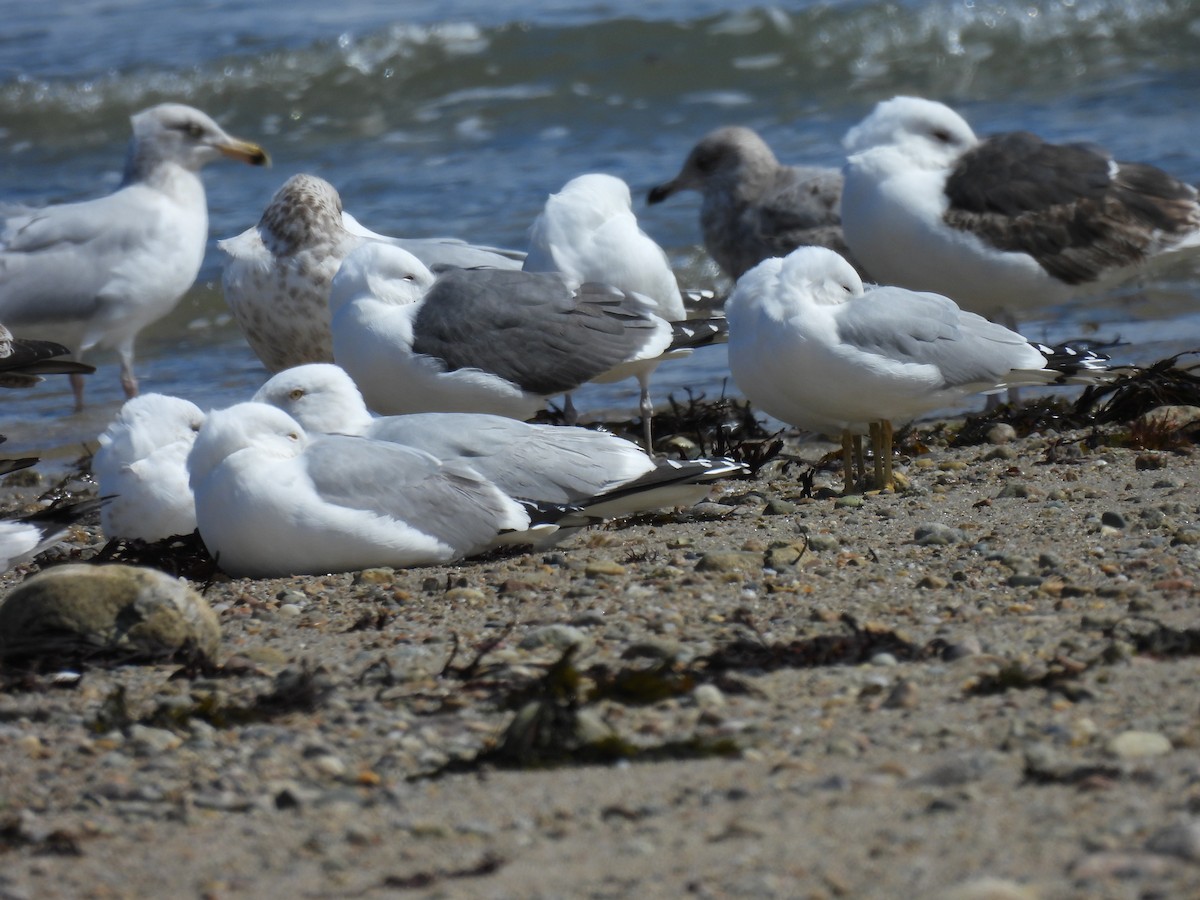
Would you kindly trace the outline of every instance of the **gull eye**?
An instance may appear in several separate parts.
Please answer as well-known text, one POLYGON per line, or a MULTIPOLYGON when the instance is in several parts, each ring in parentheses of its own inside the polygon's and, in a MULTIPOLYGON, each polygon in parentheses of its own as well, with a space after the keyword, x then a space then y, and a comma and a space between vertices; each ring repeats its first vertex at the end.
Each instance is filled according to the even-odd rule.
POLYGON ((953 142, 953 137, 949 130, 943 128, 933 129, 931 133, 933 138, 937 141, 944 144, 949 144, 953 142))
POLYGON ((302 398, 305 394, 304 390, 297 388, 290 391, 288 395, 290 400, 296 401, 302 398))
POLYGON ((294 431, 287 434, 288 439, 294 442, 298 442, 300 439, 300 434, 294 431))
POLYGON ((406 274, 403 278, 404 281, 411 282, 415 282, 415 275, 411 274, 406 274))

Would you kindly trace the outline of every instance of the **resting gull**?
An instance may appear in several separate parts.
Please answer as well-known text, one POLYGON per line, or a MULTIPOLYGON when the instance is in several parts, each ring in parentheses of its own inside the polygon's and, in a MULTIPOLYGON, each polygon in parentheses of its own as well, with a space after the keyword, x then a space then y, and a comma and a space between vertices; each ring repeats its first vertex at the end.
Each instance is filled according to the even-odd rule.
POLYGON ((67 504, 60 504, 26 516, 0 519, 0 574, 30 559, 63 539, 68 530, 104 503, 109 498, 98 498, 67 504))
POLYGON ((309 173, 291 176, 275 194, 255 226, 234 237, 217 242, 225 256, 222 280, 224 297, 255 354, 272 373, 306 363, 332 361, 328 299, 331 282, 346 254, 370 240, 382 241, 402 247, 432 269, 448 266, 466 267, 521 268, 521 253, 476 246, 451 238, 406 239, 386 237, 362 227, 343 207, 339 193, 330 182, 309 173))
MULTIPOLYGON (((120 359, 121 379, 126 396, 134 396, 139 388, 133 367, 133 344, 140 330, 170 312, 193 283, 201 265, 208 236, 207 206, 199 169, 223 155, 262 166, 268 157, 259 146, 231 137, 202 111, 174 103, 152 107, 132 116, 133 134, 120 187, 113 193, 95 200, 8 212, 0 223, 0 322, 21 327, 32 337, 46 337, 66 344, 77 357, 96 346, 115 347, 120 359)), ((83 379, 77 374, 71 375, 77 409, 83 405, 83 379)))
POLYGON ((705 248, 727 276, 735 280, 763 259, 782 256, 799 246, 814 245, 825 246, 849 255, 841 233, 839 205, 842 188, 842 175, 834 168, 789 166, 781 164, 765 141, 752 129, 728 125, 708 133, 691 151, 674 179, 656 186, 648 193, 648 202, 655 205, 682 190, 696 190, 702 194, 700 220, 705 248))
POLYGON ((8 388, 29 388, 42 381, 45 374, 89 374, 95 371, 93 366, 75 361, 57 358, 70 354, 70 349, 56 342, 14 337, 7 327, 0 323, 0 386, 8 388))
POLYGON ((588 520, 681 505, 690 505, 707 496, 711 481, 743 471, 743 467, 724 458, 656 462, 634 444, 606 432, 574 427, 531 424, 500 416, 469 413, 422 413, 378 418, 371 416, 350 376, 334 364, 308 364, 276 374, 252 398, 288 411, 307 432, 355 434, 414 447, 444 461, 461 460, 512 497, 541 504, 574 504, 588 520))
POLYGON ((206 415, 194 403, 181 398, 151 393, 132 398, 125 403, 114 420, 98 438, 100 446, 91 463, 102 495, 112 495, 112 500, 101 510, 101 523, 106 537, 157 541, 171 536, 191 534, 196 528, 195 510, 187 470, 187 457, 206 415))
POLYGON ((393 245, 369 242, 348 255, 331 284, 330 302, 334 360, 353 377, 370 408, 385 415, 418 412, 485 412, 520 419, 531 418, 551 396, 568 392, 623 363, 656 358, 669 348, 674 337, 671 324, 654 314, 649 300, 596 282, 579 283, 558 273, 536 273, 499 269, 449 269, 436 276, 413 255, 393 245))
POLYGON ((200 536, 222 570, 234 576, 265 577, 340 572, 378 566, 401 567, 443 563, 473 555, 489 548, 503 533, 530 529, 530 511, 462 462, 443 462, 418 449, 357 436, 308 434, 290 415, 267 404, 251 402, 208 413, 188 460, 200 536))
POLYGON ((1060 303, 1080 294, 1109 286, 1159 255, 1200 246, 1200 205, 1195 188, 1150 165, 1117 161, 1093 144, 1051 144, 1028 132, 1012 132, 979 139, 962 117, 942 103, 901 95, 880 103, 844 140, 848 158, 842 208, 845 237, 855 255, 880 282, 947 294, 965 307, 986 314, 1060 303))
POLYGON ((865 287, 853 267, 830 249, 809 247, 760 263, 741 278, 726 305, 730 326, 729 355, 732 377, 746 397, 765 412, 800 429, 842 435, 847 491, 853 484, 849 455, 852 436, 871 431, 875 448, 876 481, 882 487, 894 487, 891 465, 891 423, 907 421, 975 393, 995 392, 1015 386, 1094 382, 1104 374, 1094 371, 1101 359, 1087 354, 1053 354, 1028 342, 1019 334, 960 308, 948 297, 893 287, 865 287))

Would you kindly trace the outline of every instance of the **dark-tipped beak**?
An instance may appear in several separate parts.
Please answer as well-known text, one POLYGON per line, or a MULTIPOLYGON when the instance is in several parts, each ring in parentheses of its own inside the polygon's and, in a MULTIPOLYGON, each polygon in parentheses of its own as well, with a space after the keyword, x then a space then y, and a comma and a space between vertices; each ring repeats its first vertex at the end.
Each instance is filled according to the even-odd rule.
POLYGON ((221 153, 231 158, 240 160, 256 166, 265 166, 270 164, 270 158, 266 151, 256 143, 235 139, 231 139, 227 142, 220 143, 215 145, 221 153))
POLYGON ((675 181, 670 181, 653 187, 649 191, 647 197, 648 204, 653 205, 662 202, 676 192, 677 188, 675 181))

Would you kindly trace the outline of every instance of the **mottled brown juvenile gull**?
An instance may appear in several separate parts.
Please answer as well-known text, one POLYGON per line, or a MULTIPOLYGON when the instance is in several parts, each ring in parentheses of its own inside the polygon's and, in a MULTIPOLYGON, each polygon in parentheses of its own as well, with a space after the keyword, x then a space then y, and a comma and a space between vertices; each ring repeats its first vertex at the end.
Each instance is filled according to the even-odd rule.
POLYGON ((330 182, 311 174, 298 174, 287 180, 270 201, 256 226, 217 244, 225 256, 222 281, 224 297, 255 354, 271 373, 306 363, 333 361, 328 302, 330 284, 346 254, 370 240, 384 241, 406 249, 431 269, 448 266, 471 267, 520 268, 522 253, 475 246, 453 238, 406 239, 386 237, 362 227, 343 207, 339 193, 330 182))
POLYGON ((95 371, 93 366, 75 361, 57 358, 70 354, 70 349, 61 344, 50 341, 16 338, 4 325, 0 324, 0 386, 8 388, 28 388, 44 380, 43 376, 47 374, 89 374, 95 371))
POLYGON ((532 424, 494 415, 470 413, 425 413, 373 418, 348 373, 333 364, 309 364, 277 373, 260 388, 253 399, 287 411, 309 432, 353 434, 401 444, 424 451, 443 461, 461 460, 512 497, 541 504, 577 504, 583 517, 588 520, 680 505, 690 505, 707 496, 711 481, 743 470, 724 458, 656 462, 637 446, 610 433, 575 427, 532 424))
POLYGON ((763 139, 750 128, 729 125, 710 132, 691 151, 676 177, 651 189, 647 201, 654 205, 683 190, 696 190, 702 194, 700 220, 705 248, 727 276, 735 280, 763 259, 782 256, 799 246, 820 245, 848 255, 841 231, 840 204, 843 177, 836 168, 783 166, 763 139))
POLYGON ((653 313, 649 300, 602 284, 577 282, 557 273, 535 273, 498 269, 449 269, 436 276, 408 251, 383 243, 369 242, 348 255, 331 284, 330 302, 334 358, 354 379, 371 409, 386 415, 419 412, 484 412, 520 419, 530 418, 553 396, 567 392, 625 362, 658 357, 669 348, 674 334, 670 324, 653 313))
POLYGON ((845 239, 873 276, 886 283, 947 294, 964 307, 986 314, 1061 303, 1075 296, 1105 289, 1160 256, 1200 247, 1200 205, 1195 188, 1148 164, 1121 162, 1091 144, 1051 144, 1027 132, 1012 132, 979 139, 961 116, 942 103, 902 95, 880 103, 844 140, 848 158, 842 206, 845 239))
POLYGON ((188 461, 199 531, 206 546, 224 571, 234 576, 267 577, 340 572, 380 566, 400 567, 446 563, 486 550, 503 534, 531 528, 530 511, 462 462, 445 462, 412 447, 355 436, 308 434, 290 415, 270 405, 253 402, 211 412, 202 426, 188 461))
POLYGON ((852 265, 827 248, 808 247, 762 262, 743 276, 725 305, 729 321, 729 361, 733 379, 746 397, 764 412, 805 430, 842 435, 847 489, 852 487, 849 459, 850 436, 873 433, 877 479, 882 487, 891 487, 891 424, 902 423, 973 394, 994 392, 1017 386, 1096 382, 1103 377, 1102 360, 1089 355, 1060 357, 1032 344, 1016 332, 960 308, 948 297, 893 287, 865 287, 852 265))
MULTIPOLYGON (((201 265, 208 236, 207 206, 200 168, 224 155, 262 166, 268 157, 259 146, 231 137, 203 112, 180 104, 161 104, 132 116, 133 134, 120 187, 112 194, 95 200, 8 212, 0 223, 0 322, 21 327, 28 336, 56 340, 68 346, 76 357, 97 346, 114 347, 120 357, 121 379, 126 396, 134 396, 139 388, 133 367, 134 340, 141 329, 169 313, 193 283, 201 265)), ((72 375, 76 409, 83 407, 83 380, 77 373, 72 375)))

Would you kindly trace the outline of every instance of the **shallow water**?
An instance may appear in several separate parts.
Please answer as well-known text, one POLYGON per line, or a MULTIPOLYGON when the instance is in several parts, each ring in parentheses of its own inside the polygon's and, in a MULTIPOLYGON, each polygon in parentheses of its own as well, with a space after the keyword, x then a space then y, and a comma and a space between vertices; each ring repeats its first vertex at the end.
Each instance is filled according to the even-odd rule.
MULTIPOLYGON (((215 241, 252 225, 279 184, 295 172, 312 171, 334 182, 354 215, 379 232, 408 235, 451 234, 478 242, 519 247, 546 194, 583 171, 609 171, 632 184, 643 227, 668 248, 686 285, 711 286, 715 275, 698 250, 697 196, 685 195, 650 209, 639 201, 648 187, 674 174, 695 139, 717 125, 741 122, 759 130, 784 161, 839 164, 841 135, 879 100, 900 92, 933 96, 959 108, 980 133, 1025 127, 1049 138, 1100 142, 1121 158, 1151 161, 1190 181, 1200 181, 1200 157, 1192 111, 1200 107, 1200 9, 1188 0, 1075 0, 1071 2, 797 2, 732 10, 718 2, 604 3, 358 2, 346 9, 308 0, 279 5, 231 0, 188 5, 85 0, 64 17, 52 3, 11 8, 0 41, 0 200, 29 203, 83 199, 112 189, 119 179, 131 112, 167 99, 201 106, 236 135, 262 141, 275 158, 268 171, 221 163, 206 170, 213 242, 197 285, 172 315, 143 333, 137 353, 143 390, 178 394, 210 407, 246 398, 266 376, 223 309, 215 241)), ((1200 344, 1200 287, 1193 269, 1185 267, 1112 299, 1047 310, 1021 327, 1031 337, 1055 340, 1095 334, 1126 339, 1119 358, 1149 360, 1200 344)), ((65 378, 57 377, 29 392, 6 392, 0 429, 11 438, 4 455, 54 448, 67 455, 100 432, 122 400, 111 355, 96 354, 86 413, 72 416, 65 378)), ((719 348, 658 370, 655 396, 689 387, 715 396, 728 378, 719 348)), ((585 388, 574 399, 583 412, 635 406, 634 384, 585 388)))

